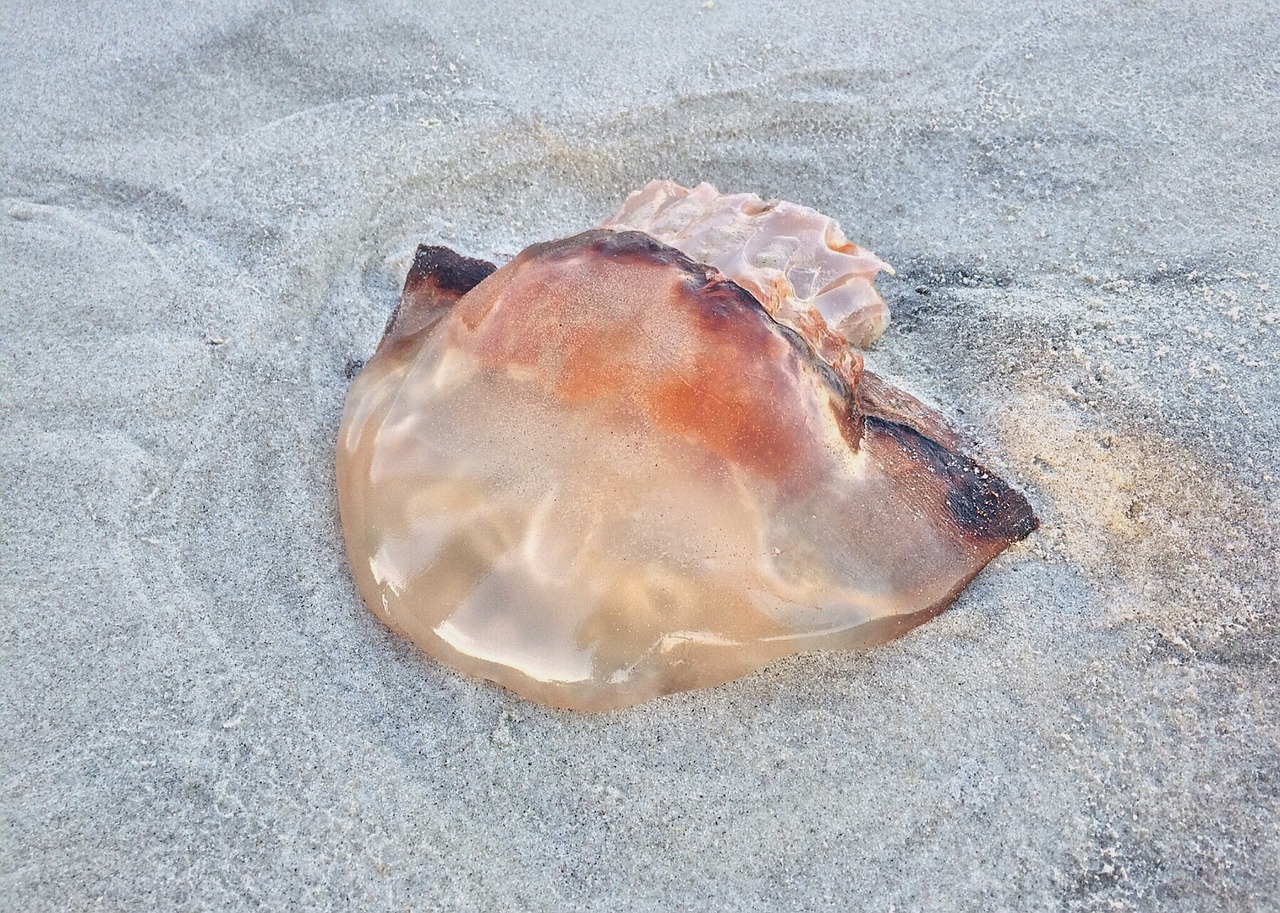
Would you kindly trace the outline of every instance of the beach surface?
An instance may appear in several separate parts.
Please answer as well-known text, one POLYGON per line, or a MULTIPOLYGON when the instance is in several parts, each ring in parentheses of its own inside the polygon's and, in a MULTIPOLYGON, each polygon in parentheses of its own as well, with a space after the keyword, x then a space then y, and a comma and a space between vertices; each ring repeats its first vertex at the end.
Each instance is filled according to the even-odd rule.
POLYGON ((1280 899, 1280 14, 1274 3, 1099 3, 1091 13, 1028 2, 831 4, 726 0, 669 3, 286 4, 6 4, 0 39, 0 490, 0 908, 13 911, 146 910, 1275 910, 1280 899), (549 710, 443 668, 385 629, 363 606, 347 567, 336 512, 333 447, 349 378, 371 354, 420 241, 504 263, 526 245, 590 228, 629 192, 658 177, 793 200, 822 210, 897 269, 878 281, 894 320, 867 363, 948 416, 980 445, 978 456, 1032 499, 1043 527, 996 560, 939 619, 871 652, 799 655, 737 682, 598 716, 549 710))

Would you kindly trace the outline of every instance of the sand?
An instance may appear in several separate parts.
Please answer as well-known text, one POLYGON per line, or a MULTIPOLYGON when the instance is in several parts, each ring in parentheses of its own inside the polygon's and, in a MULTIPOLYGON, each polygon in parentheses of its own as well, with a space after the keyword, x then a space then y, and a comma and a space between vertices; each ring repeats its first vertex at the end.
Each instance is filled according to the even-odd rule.
POLYGON ((726 0, 649 4, 286 5, 249 0, 170 9, 167 4, 7 4, 0 36, 0 295, 0 596, 0 908, 11 910, 267 909, 614 910, 1266 910, 1280 905, 1280 260, 1280 15, 1273 4, 1105 3, 1092 13, 1025 2, 821 4, 726 0), (528 243, 579 231, 654 176, 780 196, 822 209, 898 269, 879 283, 895 320, 869 361, 981 441, 981 457, 1029 493, 1044 528, 985 571, 948 614, 870 653, 798 656, 736 683, 598 717, 551 711, 441 668, 383 629, 363 608, 346 566, 337 523, 331 451, 348 378, 371 352, 419 240, 502 261, 528 243))

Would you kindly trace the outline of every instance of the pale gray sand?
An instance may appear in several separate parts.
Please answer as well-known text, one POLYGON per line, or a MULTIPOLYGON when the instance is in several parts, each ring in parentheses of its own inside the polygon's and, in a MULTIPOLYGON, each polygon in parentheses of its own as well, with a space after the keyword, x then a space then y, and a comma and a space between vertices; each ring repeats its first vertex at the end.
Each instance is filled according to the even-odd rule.
POLYGON ((0 660, 0 909, 1267 910, 1280 903, 1280 633, 1277 598, 1280 491, 1280 16, 1274 4, 1106 4, 1094 14, 1027 3, 834 5, 692 0, 646 14, 647 4, 516 3, 336 10, 245 1, 171 13, 158 4, 7 4, 0 32, 3 280, 0 334, 3 650, 0 660), (386 632, 363 609, 346 569, 335 517, 331 451, 349 369, 371 352, 415 243, 426 240, 492 258, 589 226, 628 190, 658 176, 782 196, 823 209, 899 270, 880 284, 896 318, 872 361, 982 440, 985 458, 1031 494, 1045 527, 986 572, 942 618, 870 654, 802 656, 735 684, 601 717, 551 712, 440 668, 386 632))

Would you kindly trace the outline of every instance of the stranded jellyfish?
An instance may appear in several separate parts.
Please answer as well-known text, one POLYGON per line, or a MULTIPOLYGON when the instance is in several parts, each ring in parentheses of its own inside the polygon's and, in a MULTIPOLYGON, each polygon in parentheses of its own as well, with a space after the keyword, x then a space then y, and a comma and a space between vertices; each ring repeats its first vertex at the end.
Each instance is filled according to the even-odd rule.
POLYGON ((589 710, 619 709, 666 693, 721 684, 795 651, 862 648, 894 637, 940 613, 993 557, 1037 527, 1025 498, 971 459, 935 413, 865 369, 858 349, 882 333, 888 314, 870 282, 885 264, 846 240, 832 220, 804 207, 654 181, 595 230, 530 247, 502 268, 437 247, 420 247, 379 349, 351 385, 339 434, 337 476, 343 530, 356 581, 372 613, 440 661, 551 706, 589 710))

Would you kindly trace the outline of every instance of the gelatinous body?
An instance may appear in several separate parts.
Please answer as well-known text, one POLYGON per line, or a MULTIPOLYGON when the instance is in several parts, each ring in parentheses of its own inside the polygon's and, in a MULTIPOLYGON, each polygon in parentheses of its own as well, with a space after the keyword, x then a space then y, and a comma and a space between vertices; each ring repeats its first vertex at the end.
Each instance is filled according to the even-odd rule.
POLYGON ((352 384, 339 436, 337 470, 344 535, 359 588, 374 613, 441 661, 549 705, 591 710, 623 707, 669 692, 718 684, 794 651, 868 646, 899 634, 940 612, 993 556, 1034 529, 1036 521, 1023 497, 961 454, 935 415, 868 372, 834 370, 800 334, 774 320, 754 296, 716 271, 641 232, 598 230, 530 248, 500 270, 438 248, 422 248, 380 350, 352 384))

